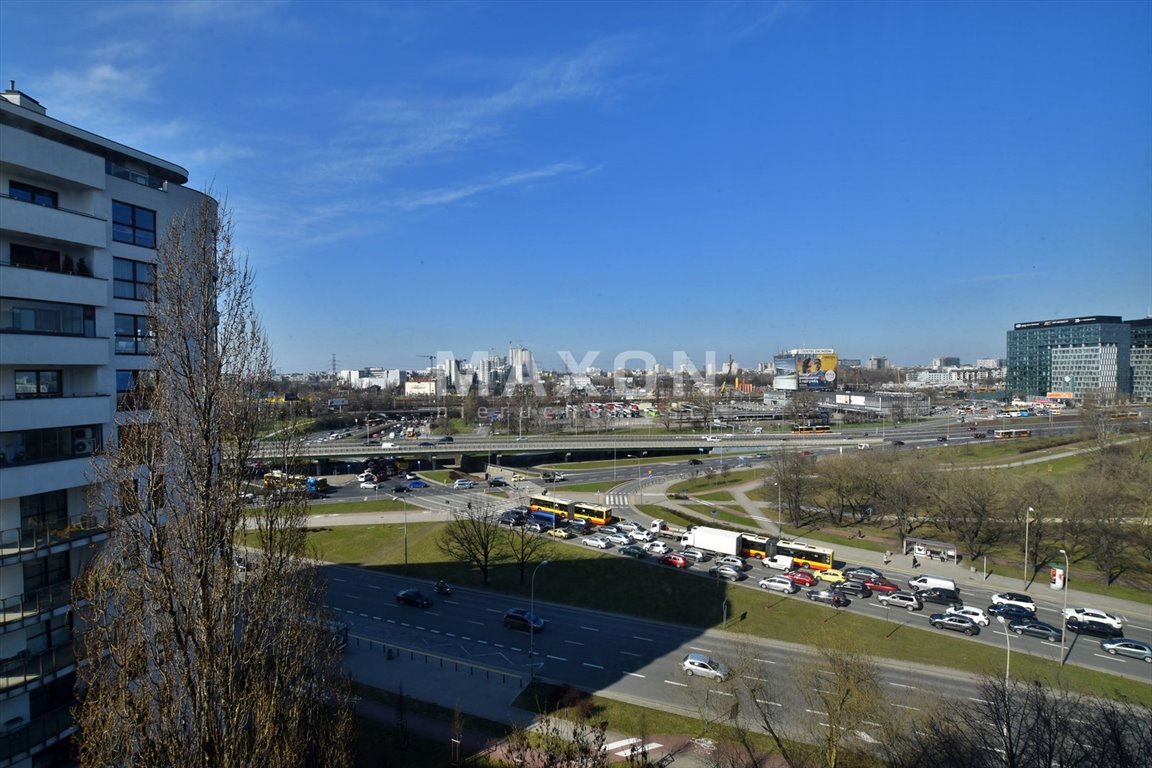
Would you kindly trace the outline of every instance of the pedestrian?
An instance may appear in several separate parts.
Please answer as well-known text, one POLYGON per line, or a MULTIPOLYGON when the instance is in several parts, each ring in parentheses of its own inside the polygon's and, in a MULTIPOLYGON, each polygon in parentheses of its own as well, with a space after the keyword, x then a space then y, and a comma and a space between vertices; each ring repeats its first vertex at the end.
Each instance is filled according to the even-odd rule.
POLYGON ((915 569, 919 567, 919 562, 916 556, 917 555, 913 555, 912 560, 912 567, 915 569))
POLYGON ((884 555, 884 559, 883 561, 885 565, 890 564, 892 555, 890 551, 886 551, 884 555))

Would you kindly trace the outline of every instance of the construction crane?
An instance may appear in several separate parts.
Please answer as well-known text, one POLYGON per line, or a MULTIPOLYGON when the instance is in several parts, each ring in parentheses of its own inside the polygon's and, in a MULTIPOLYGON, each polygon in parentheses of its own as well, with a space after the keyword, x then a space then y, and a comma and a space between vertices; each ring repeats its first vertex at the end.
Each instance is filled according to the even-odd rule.
POLYGON ((435 368, 436 355, 416 355, 419 357, 428 359, 429 363, 428 369, 430 374, 435 368))

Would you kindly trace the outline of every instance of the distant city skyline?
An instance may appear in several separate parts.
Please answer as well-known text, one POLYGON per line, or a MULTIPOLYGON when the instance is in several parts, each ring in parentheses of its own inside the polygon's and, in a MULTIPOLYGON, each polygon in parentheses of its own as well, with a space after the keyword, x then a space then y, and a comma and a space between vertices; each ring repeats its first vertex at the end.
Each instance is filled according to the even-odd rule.
POLYGON ((602 350, 601 366, 628 350, 647 350, 667 365, 677 349, 700 362, 709 350, 750 367, 792 347, 830 347, 849 358, 885 357, 902 367, 939 357, 1004 358, 1007 332, 1018 322, 1103 313, 1134 320, 1152 312, 1152 4, 1119 2, 1011 3, 531 3, 219 2, 45 3, 8 0, 0 5, 0 78, 44 104, 49 116, 187 167, 193 186, 227 199, 236 220, 236 240, 257 273, 257 302, 282 372, 381 367, 416 369, 428 354, 524 345, 547 367, 561 367, 558 351, 602 350))

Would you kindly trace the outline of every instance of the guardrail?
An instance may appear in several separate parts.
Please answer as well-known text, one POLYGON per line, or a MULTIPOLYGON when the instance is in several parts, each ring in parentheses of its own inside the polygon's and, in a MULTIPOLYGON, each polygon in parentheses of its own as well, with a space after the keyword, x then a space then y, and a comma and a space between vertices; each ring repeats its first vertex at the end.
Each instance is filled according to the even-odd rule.
POLYGON ((36 616, 44 612, 53 610, 60 607, 70 605, 71 601, 71 583, 66 583, 56 584, 24 594, 14 595, 0 600, 0 624, 7 624, 36 616))
POLYGON ((67 735, 74 729, 75 725, 71 710, 71 704, 47 713, 24 725, 21 717, 13 718, 0 725, 0 765, 11 765, 17 758, 29 756, 38 747, 43 748, 55 743, 67 735))
POLYGON ((351 634, 349 641, 352 647, 366 649, 370 651, 379 651, 385 660, 392 660, 403 658, 457 673, 465 673, 471 676, 481 675, 487 680, 497 680, 502 684, 512 682, 523 688, 527 677, 520 673, 465 661, 455 657, 446 656, 411 647, 393 643, 387 643, 351 634))
POLYGON ((70 516, 65 520, 46 522, 26 522, 19 527, 0 530, 0 562, 9 557, 35 551, 39 549, 88 537, 106 531, 107 513, 90 512, 85 514, 70 516))

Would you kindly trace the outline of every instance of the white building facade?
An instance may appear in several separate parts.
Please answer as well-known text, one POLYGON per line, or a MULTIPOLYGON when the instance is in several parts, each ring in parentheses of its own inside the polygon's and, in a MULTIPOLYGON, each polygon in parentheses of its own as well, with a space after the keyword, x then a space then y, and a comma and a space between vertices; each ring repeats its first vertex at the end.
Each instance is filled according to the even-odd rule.
POLYGON ((145 303, 153 291, 157 243, 173 217, 206 200, 202 194, 186 187, 188 172, 171 163, 53 119, 38 102, 13 87, 0 95, 0 767, 66 764, 76 666, 72 642, 71 583, 106 533, 106 511, 88 507, 86 495, 93 459, 115 435, 118 414, 135 408, 134 392, 147 387, 154 367, 145 303))

